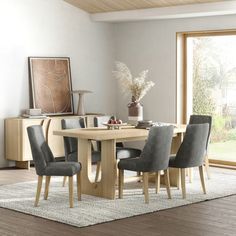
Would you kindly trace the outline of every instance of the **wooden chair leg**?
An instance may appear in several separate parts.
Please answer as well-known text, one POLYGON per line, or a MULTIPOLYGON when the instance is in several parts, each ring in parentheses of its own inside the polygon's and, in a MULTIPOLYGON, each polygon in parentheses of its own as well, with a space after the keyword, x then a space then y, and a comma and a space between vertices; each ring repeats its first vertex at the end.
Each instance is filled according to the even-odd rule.
POLYGON ((122 199, 123 198, 123 194, 124 180, 124 170, 120 169, 119 170, 119 198, 122 199))
POLYGON ((74 204, 73 199, 73 176, 69 176, 69 200, 70 208, 73 208, 74 204))
POLYGON ((43 176, 38 176, 37 190, 36 195, 35 202, 34 206, 37 207, 39 202, 40 195, 42 186, 43 178, 43 176))
POLYGON ((98 182, 98 180, 101 170, 101 162, 99 162, 101 161, 97 162, 96 172, 95 181, 96 182, 98 182))
POLYGON ((177 188, 179 191, 181 184, 181 170, 182 169, 178 168, 177 181, 177 188))
POLYGON ((169 173, 169 169, 165 169, 167 170, 164 170, 164 175, 166 188, 169 200, 170 198, 171 200, 171 195, 170 184, 169 173))
POLYGON ((63 181, 63 185, 62 185, 64 188, 67 180, 67 176, 64 176, 63 181))
POLYGON ((205 193, 206 195, 206 191, 205 182, 204 175, 203 166, 199 166, 199 171, 201 182, 202 187, 204 195, 205 193))
POLYGON ((209 166, 210 168, 209 163, 208 155, 206 155, 205 158, 205 170, 208 178, 209 180, 211 176, 210 175, 210 171, 209 166))
POLYGON ((78 201, 81 201, 81 170, 78 174, 77 172, 77 193, 78 201))
POLYGON ((186 190, 185 175, 185 169, 181 169, 181 184, 182 192, 182 196, 185 200, 186 196, 186 190))
POLYGON ((44 200, 47 200, 48 198, 49 188, 51 176, 46 176, 45 189, 44 196, 44 200))
POLYGON ((156 171, 155 179, 156 189, 156 193, 159 193, 160 191, 160 171, 158 171, 157 173, 156 171))
POLYGON ((193 179, 193 168, 188 168, 189 174, 189 183, 192 183, 193 179))
POLYGON ((149 203, 149 196, 148 187, 149 177, 149 173, 147 172, 143 172, 143 183, 144 191, 145 199, 145 203, 149 203))

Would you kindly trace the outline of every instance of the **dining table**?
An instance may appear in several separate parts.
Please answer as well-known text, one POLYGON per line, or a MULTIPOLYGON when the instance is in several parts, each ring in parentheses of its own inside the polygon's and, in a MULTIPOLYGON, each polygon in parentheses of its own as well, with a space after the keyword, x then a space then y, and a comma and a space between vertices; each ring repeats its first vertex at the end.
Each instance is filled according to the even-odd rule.
MULTIPOLYGON (((81 185, 82 193, 99 197, 110 199, 115 199, 117 176, 116 144, 118 142, 125 142, 142 140, 146 140, 148 136, 149 130, 147 129, 138 129, 132 126, 125 126, 118 129, 107 129, 106 127, 98 128, 69 129, 63 130, 57 130, 53 131, 53 134, 56 135, 77 138, 78 140, 78 161, 82 164, 81 175, 81 185), (95 182, 92 173, 91 155, 92 149, 92 144, 93 140, 101 142, 101 176, 99 181, 95 182)), ((175 125, 172 142, 171 153, 175 154, 180 146, 186 129, 186 125, 175 125)), ((179 180, 178 170, 170 168, 170 182, 172 186, 178 186, 179 180)))

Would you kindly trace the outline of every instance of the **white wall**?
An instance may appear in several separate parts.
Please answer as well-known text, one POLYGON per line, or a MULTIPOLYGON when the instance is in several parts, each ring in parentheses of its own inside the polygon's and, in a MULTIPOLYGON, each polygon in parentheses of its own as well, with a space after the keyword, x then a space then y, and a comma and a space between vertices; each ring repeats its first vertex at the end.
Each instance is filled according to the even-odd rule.
POLYGON ((61 0, 0 0, 0 77, 1 81, 0 92, 0 167, 7 166, 9 163, 4 160, 4 141, 3 137, 4 129, 4 118, 19 115, 21 109, 29 108, 29 92, 28 79, 27 56, 67 56, 71 58, 72 80, 73 89, 88 89, 95 92, 86 96, 86 111, 91 112, 115 113, 115 109, 114 104, 116 100, 114 93, 115 84, 111 77, 111 70, 113 62, 113 45, 111 25, 104 23, 92 23, 88 14, 72 6, 61 0))
MULTIPOLYGON (((224 29, 236 29, 236 15, 230 16, 204 17, 199 18, 179 19, 165 20, 145 21, 115 24, 114 34, 116 51, 116 60, 124 62, 129 66, 134 75, 137 75, 140 70, 149 69, 149 79, 154 81, 156 84, 143 99, 142 102, 144 106, 144 119, 150 119, 156 121, 175 122, 176 118, 176 32, 209 30, 224 29)), ((126 104, 130 101, 130 97, 126 98, 119 93, 117 100, 117 114, 125 120, 127 117, 127 111, 126 104)))

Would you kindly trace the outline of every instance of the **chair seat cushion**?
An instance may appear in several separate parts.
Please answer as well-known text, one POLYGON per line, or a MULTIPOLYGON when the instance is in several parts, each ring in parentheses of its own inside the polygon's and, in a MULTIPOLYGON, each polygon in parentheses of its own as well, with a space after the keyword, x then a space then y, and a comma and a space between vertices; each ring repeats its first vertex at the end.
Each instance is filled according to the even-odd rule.
POLYGON ((125 147, 117 147, 116 150, 116 158, 119 159, 131 158, 138 157, 141 155, 141 150, 133 148, 125 147))
POLYGON ((119 169, 142 172, 143 172, 158 171, 156 170, 152 170, 151 162, 148 161, 142 158, 138 157, 134 158, 123 159, 119 161, 118 166, 119 169))
MULTIPOLYGON (((101 161, 101 153, 98 151, 93 151, 92 154, 92 163, 96 163, 100 161, 101 161)), ((72 152, 74 153, 70 153, 68 156, 68 161, 75 162, 77 162, 78 158, 77 160, 78 156, 77 158, 77 152, 72 152)))
POLYGON ((48 165, 45 169, 45 175, 48 176, 72 176, 78 173, 81 169, 81 163, 77 162, 52 162, 48 164, 48 165))

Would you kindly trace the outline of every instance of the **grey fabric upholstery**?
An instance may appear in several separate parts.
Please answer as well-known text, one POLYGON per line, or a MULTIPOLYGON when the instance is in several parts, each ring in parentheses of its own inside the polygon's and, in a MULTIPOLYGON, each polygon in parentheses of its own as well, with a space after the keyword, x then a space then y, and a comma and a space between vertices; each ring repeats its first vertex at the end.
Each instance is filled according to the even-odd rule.
MULTIPOLYGON (((68 137, 64 137, 65 156, 66 160, 68 161, 77 162, 78 158, 77 160, 77 138, 68 137)), ((85 128, 85 126, 84 119, 82 118, 78 119, 61 119, 62 129, 76 129, 85 128)), ((96 163, 101 160, 101 153, 98 151, 92 151, 92 163, 96 163)))
POLYGON ((104 123, 107 123, 109 120, 111 116, 101 116, 97 117, 94 117, 94 126, 97 127, 106 127, 102 124, 104 123))
POLYGON ((206 123, 209 124, 208 134, 207 139, 206 146, 206 150, 207 150, 209 142, 210 135, 211 131, 212 123, 212 118, 211 116, 203 115, 191 115, 190 117, 189 124, 202 124, 206 123))
POLYGON ((77 162, 52 162, 51 164, 50 162, 45 170, 45 175, 48 176, 72 176, 78 173, 81 169, 81 163, 77 162))
POLYGON ((172 140, 173 132, 173 126, 163 126, 161 127, 152 127, 149 132, 148 139, 145 145, 140 157, 125 159, 121 160, 118 164, 118 168, 121 169, 132 170, 130 171, 150 172, 154 171, 156 172, 160 170, 166 170, 168 167, 170 152, 172 140))
POLYGON ((169 163, 169 167, 182 168, 186 168, 195 167, 203 165, 205 151, 208 134, 209 126, 210 125, 206 123, 204 124, 196 124, 188 125, 186 131, 183 141, 176 155, 177 156, 171 155, 169 163))
MULTIPOLYGON (((124 146, 122 142, 118 142, 120 143, 116 143, 116 158, 119 159, 130 158, 135 157, 139 157, 141 153, 141 150, 135 148, 125 147, 124 146)), ((103 123, 107 123, 111 116, 100 116, 98 117, 94 117, 94 126, 97 127, 102 127, 104 126, 103 123)), ((101 142, 99 141, 97 142, 98 150, 101 151, 101 142)))
MULTIPOLYGON (((67 137, 63 137, 64 141, 65 157, 67 161, 75 161, 77 160, 77 156, 75 160, 71 159, 70 160, 70 155, 76 152, 77 152, 77 138, 67 137)), ((70 129, 81 128, 85 128, 85 126, 84 119, 82 118, 78 119, 62 119, 61 122, 62 129, 70 129)))
POLYGON ((79 163, 56 163, 53 155, 48 145, 45 140, 42 127, 39 125, 34 125, 36 126, 31 126, 27 128, 28 135, 30 143, 33 158, 37 175, 41 176, 45 175, 50 176, 71 176, 77 173, 81 170, 81 164, 79 163))

